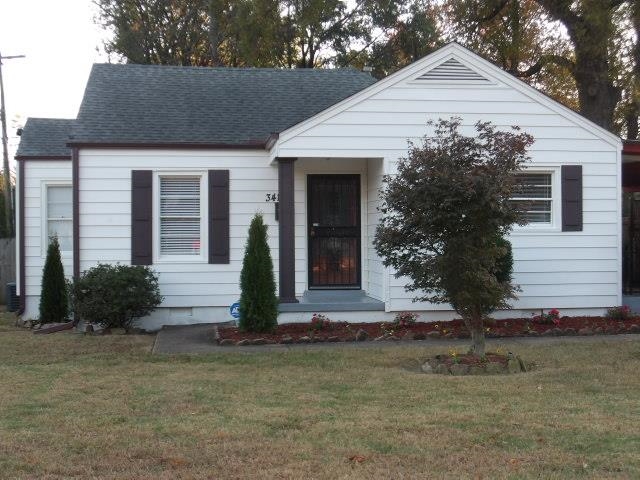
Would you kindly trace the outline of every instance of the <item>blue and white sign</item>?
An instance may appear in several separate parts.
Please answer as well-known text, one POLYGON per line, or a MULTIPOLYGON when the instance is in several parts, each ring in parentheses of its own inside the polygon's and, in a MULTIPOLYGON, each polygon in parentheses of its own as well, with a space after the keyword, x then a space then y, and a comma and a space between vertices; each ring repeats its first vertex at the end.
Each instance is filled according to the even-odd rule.
POLYGON ((240 305, 239 302, 236 302, 231 305, 229 309, 230 314, 234 319, 238 319, 240 316, 239 309, 240 305))

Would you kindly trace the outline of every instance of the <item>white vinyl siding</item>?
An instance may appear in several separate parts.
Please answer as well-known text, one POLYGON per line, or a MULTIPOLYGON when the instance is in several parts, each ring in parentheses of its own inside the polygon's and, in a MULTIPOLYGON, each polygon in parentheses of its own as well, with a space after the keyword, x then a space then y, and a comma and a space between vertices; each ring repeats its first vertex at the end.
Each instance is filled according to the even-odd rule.
POLYGON ((160 257, 181 256, 201 256, 202 229, 201 206, 201 190, 202 176, 160 176, 159 181, 160 190, 159 195, 159 221, 160 257))
MULTIPOLYGON (((26 305, 24 318, 37 318, 40 296, 42 275, 48 244, 49 228, 47 203, 48 198, 47 191, 48 186, 58 186, 71 189, 71 161, 33 161, 27 160, 24 164, 24 179, 18 179, 18 182, 24 182, 24 238, 25 260, 25 283, 26 305)), ((62 263, 66 277, 71 278, 73 261, 71 252, 62 251, 62 263)), ((56 204, 54 213, 64 212, 68 207, 56 204)), ((66 202, 52 202, 61 204, 66 202)), ((72 219, 67 223, 71 225, 72 219)))
POLYGON ((277 166, 270 163, 267 152, 254 151, 162 150, 123 149, 119 150, 81 149, 80 154, 80 270, 84 271, 100 262, 129 264, 131 260, 131 170, 154 170, 154 261, 151 267, 158 274, 161 293, 164 297, 162 308, 194 308, 193 321, 212 321, 213 317, 199 313, 206 307, 220 307, 219 321, 230 320, 229 306, 239 300, 239 277, 249 225, 255 212, 263 212, 268 227, 268 242, 272 253, 276 280, 278 268, 278 224, 275 219, 275 204, 266 200, 266 195, 278 191, 277 166), (181 255, 160 257, 159 238, 159 179, 164 176, 202 176, 200 212, 201 218, 201 256, 181 255), (214 169, 229 169, 230 175, 230 264, 209 264, 207 254, 207 170, 214 169))
POLYGON ((72 228, 72 217, 73 213, 72 202, 72 187, 69 185, 59 185, 45 184, 46 211, 46 231, 47 241, 42 243, 45 250, 44 254, 46 255, 46 248, 53 237, 57 236, 59 243, 61 252, 71 252, 73 235, 72 228))
POLYGON ((528 224, 545 225, 550 226, 553 222, 553 174, 549 172, 532 172, 530 173, 523 173, 516 175, 516 194, 512 197, 512 201, 520 206, 524 209, 525 215, 528 224))
MULTIPOLYGON (((620 303, 620 152, 613 142, 602 138, 576 120, 564 114, 546 98, 537 98, 510 85, 511 79, 503 79, 475 57, 460 54, 460 59, 493 81, 486 85, 416 85, 412 80, 422 73, 415 71, 405 79, 397 78, 385 88, 374 86, 369 97, 353 97, 345 102, 344 108, 329 110, 318 116, 318 123, 303 124, 281 134, 277 149, 277 156, 305 158, 384 158, 384 174, 395 174, 398 159, 406 157, 408 141, 420 146, 422 137, 433 133, 426 121, 455 116, 462 118, 462 134, 475 134, 474 124, 479 121, 489 121, 502 131, 516 125, 535 138, 529 151, 530 161, 525 166, 527 170, 552 173, 552 191, 551 224, 530 224, 513 230, 514 280, 523 289, 512 304, 514 309, 567 308, 603 308, 620 303), (561 165, 583 165, 583 232, 561 232, 561 165)), ((385 275, 388 286, 387 310, 448 310, 450 306, 411 301, 415 293, 405 291, 406 278, 397 278, 392 269, 385 275)))

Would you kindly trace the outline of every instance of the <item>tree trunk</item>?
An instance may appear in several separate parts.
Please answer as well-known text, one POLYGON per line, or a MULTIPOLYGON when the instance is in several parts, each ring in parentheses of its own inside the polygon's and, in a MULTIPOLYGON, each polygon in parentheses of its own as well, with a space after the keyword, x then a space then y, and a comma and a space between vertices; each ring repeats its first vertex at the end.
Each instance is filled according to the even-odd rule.
POLYGON ((610 68, 609 49, 614 31, 612 13, 616 7, 614 2, 607 2, 603 0, 582 0, 580 13, 574 11, 573 2, 553 0, 534 0, 545 9, 552 19, 560 21, 567 29, 570 38, 574 46, 575 64, 572 73, 576 81, 579 97, 580 111, 584 116, 607 130, 613 130, 615 108, 621 97, 621 89, 615 86, 610 68))
POLYGON ((482 315, 464 319, 465 324, 471 335, 472 343, 470 350, 470 353, 481 357, 485 355, 485 335, 482 315))
POLYGON ((601 55, 595 56, 592 48, 585 51, 576 46, 576 65, 574 75, 577 84, 580 107, 580 111, 584 116, 600 126, 610 131, 614 130, 614 112, 617 104, 621 98, 621 89, 615 86, 609 76, 609 63, 605 55, 606 47, 601 55))

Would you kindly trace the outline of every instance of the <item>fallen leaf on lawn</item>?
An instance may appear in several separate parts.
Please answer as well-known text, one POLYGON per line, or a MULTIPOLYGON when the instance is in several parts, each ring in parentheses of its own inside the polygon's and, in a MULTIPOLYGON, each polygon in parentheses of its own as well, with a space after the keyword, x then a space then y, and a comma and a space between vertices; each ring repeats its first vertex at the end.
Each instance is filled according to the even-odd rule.
POLYGON ((354 455, 350 457, 349 456, 349 461, 355 463, 361 463, 365 461, 365 457, 361 455, 354 455))

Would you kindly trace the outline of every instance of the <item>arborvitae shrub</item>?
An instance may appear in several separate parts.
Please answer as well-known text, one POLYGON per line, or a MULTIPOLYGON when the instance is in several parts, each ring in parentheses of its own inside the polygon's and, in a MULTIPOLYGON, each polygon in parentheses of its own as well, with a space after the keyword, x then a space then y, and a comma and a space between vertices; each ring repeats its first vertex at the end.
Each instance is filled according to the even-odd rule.
POLYGON ((68 291, 61 259, 59 244, 57 237, 53 237, 48 247, 47 254, 42 279, 42 286, 39 309, 39 319, 43 323, 66 322, 68 314, 68 291))
POLYGON ((265 332, 274 330, 277 326, 278 302, 271 255, 267 240, 267 227, 264 223, 262 215, 256 214, 251 222, 244 257, 240 280, 241 291, 240 304, 240 318, 239 325, 241 330, 255 332, 265 332))
POLYGON ((511 243, 502 236, 498 236, 496 240, 496 245, 504 250, 503 254, 497 258, 495 265, 495 276, 499 283, 508 283, 512 281, 513 267, 513 256, 511 243))

